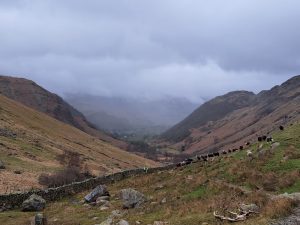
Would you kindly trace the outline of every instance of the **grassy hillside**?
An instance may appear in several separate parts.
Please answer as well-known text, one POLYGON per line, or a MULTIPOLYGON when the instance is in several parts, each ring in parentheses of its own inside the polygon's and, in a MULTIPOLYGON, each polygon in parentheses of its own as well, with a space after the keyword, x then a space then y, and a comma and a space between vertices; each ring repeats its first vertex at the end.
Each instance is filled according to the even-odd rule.
POLYGON ((0 158, 6 165, 6 170, 0 170, 0 192, 23 190, 33 187, 40 187, 37 183, 37 176, 44 172, 52 172, 61 169, 63 166, 58 159, 65 151, 78 152, 85 166, 96 175, 108 173, 130 168, 149 166, 156 166, 155 162, 125 152, 114 146, 89 135, 73 127, 44 114, 31 109, 21 104, 0 95, 0 158), (22 174, 16 174, 15 171, 21 171, 22 174))
MULTIPOLYGON (((68 225, 79 224, 83 225, 98 224, 105 220, 113 209, 118 209, 122 211, 121 202, 118 197, 118 192, 123 188, 131 187, 145 194, 149 200, 142 208, 126 211, 123 218, 134 224, 139 220, 143 224, 151 224, 155 221, 164 221, 171 225, 228 224, 214 219, 213 213, 216 209, 220 213, 226 210, 235 210, 240 203, 256 203, 260 208, 260 213, 252 215, 249 219, 239 224, 250 225, 266 225, 275 220, 290 213, 295 203, 289 199, 273 197, 285 192, 291 193, 300 191, 300 124, 298 123, 287 128, 283 131, 276 131, 273 135, 277 147, 273 148, 267 143, 261 144, 255 143, 246 150, 253 150, 254 159, 250 160, 246 155, 246 151, 237 152, 230 155, 220 157, 208 162, 201 162, 168 171, 145 175, 127 179, 113 184, 108 187, 112 197, 110 210, 100 211, 98 207, 86 207, 79 202, 87 192, 79 194, 70 199, 64 199, 59 202, 49 203, 44 212, 48 217, 50 225, 68 225), (165 197, 166 203, 161 202, 165 197)), ((18 224, 27 224, 29 219, 35 213, 25 213, 17 211, 0 213, 0 222, 7 225, 18 224)))
POLYGON ((66 102, 59 96, 55 94, 50 92, 37 84, 33 81, 22 78, 18 78, 6 76, 0 76, 0 94, 1 94, 13 100, 21 103, 33 109, 46 114, 60 121, 75 127, 89 134, 120 148, 125 149, 127 148, 127 143, 116 139, 107 134, 102 131, 98 130, 88 121, 86 119, 83 114, 73 107, 66 102))

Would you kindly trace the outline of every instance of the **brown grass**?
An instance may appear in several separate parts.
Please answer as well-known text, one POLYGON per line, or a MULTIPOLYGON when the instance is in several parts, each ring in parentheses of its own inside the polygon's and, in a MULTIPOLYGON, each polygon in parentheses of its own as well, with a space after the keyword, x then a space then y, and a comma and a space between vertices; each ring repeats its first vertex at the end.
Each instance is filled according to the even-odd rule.
POLYGON ((295 203, 293 200, 285 198, 278 198, 280 199, 272 200, 268 201, 268 202, 264 208, 263 214, 268 217, 272 218, 273 219, 280 218, 286 216, 288 216, 292 211, 293 207, 295 207, 295 203))
MULTIPOLYGON (((50 117, 0 95, 0 127, 4 128, 11 132, 15 133, 17 137, 10 137, 0 136, 1 145, 0 146, 0 158, 3 160, 7 167, 6 171, 12 172, 15 170, 21 170, 24 172, 36 174, 36 178, 31 180, 32 184, 29 186, 34 186, 38 185, 37 176, 42 173, 52 173, 63 168, 58 157, 66 152, 72 152, 79 155, 84 164, 88 164, 89 168, 94 175, 98 175, 115 172, 126 169, 146 166, 150 167, 160 165, 154 162, 124 151, 107 143, 89 135, 73 127, 63 123, 50 117)), ((23 183, 15 184, 15 188, 23 188, 23 183)))

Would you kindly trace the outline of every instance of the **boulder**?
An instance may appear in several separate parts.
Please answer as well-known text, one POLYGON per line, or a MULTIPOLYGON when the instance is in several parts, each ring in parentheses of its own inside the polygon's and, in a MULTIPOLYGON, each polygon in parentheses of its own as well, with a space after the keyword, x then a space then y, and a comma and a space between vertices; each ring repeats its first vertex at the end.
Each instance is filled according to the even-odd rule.
POLYGON ((104 185, 100 185, 98 186, 92 190, 93 191, 89 193, 89 194, 84 197, 84 200, 89 203, 91 202, 95 202, 96 201, 98 197, 105 196, 109 196, 109 192, 107 191, 107 187, 104 185))
POLYGON ((4 162, 0 160, 0 169, 5 169, 6 168, 4 162))
POLYGON ((121 198, 123 201, 123 208, 127 209, 131 208, 135 208, 138 207, 146 201, 146 197, 141 193, 133 189, 129 188, 127 189, 122 189, 120 193, 121 198))
POLYGON ((22 211, 40 211, 44 209, 46 205, 46 202, 42 197, 35 194, 32 194, 31 196, 22 203, 22 211))
POLYGON ((290 194, 286 193, 278 195, 272 196, 271 199, 274 200, 284 198, 290 199, 297 202, 300 202, 300 192, 294 192, 296 193, 292 193, 290 194))
POLYGON ((108 205, 109 203, 109 201, 100 199, 99 198, 95 201, 97 202, 92 202, 96 204, 93 205, 97 206, 95 205, 99 206, 108 205))
POLYGON ((110 218, 106 219, 108 220, 103 221, 100 225, 112 225, 113 224, 113 220, 110 218))
POLYGON ((45 216, 43 214, 39 213, 37 214, 36 214, 32 223, 32 225, 47 225, 47 220, 45 216))
POLYGON ((118 210, 113 210, 111 213, 110 218, 114 219, 115 218, 120 218, 125 214, 118 210))
POLYGON ((119 225, 129 225, 129 223, 125 220, 121 219, 123 220, 121 220, 116 224, 119 225))
POLYGON ((259 207, 255 204, 241 204, 240 207, 241 210, 247 212, 251 211, 252 212, 259 212, 259 207))
POLYGON ((160 221, 156 221, 152 224, 155 225, 165 225, 169 223, 161 221, 160 221))
POLYGON ((100 196, 102 197, 98 197, 97 200, 104 200, 109 201, 110 200, 110 196, 100 196))
POLYGON ((271 144, 271 150, 273 150, 281 145, 280 144, 279 142, 274 142, 276 143, 271 144))

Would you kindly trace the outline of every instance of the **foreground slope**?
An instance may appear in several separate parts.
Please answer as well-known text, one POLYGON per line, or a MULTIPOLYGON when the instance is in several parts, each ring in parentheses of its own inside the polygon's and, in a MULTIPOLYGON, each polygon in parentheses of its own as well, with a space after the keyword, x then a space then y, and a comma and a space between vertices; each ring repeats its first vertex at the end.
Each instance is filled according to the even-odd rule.
POLYGON ((19 103, 0 95, 0 158, 6 165, 6 170, 0 170, 0 192, 37 187, 37 176, 43 172, 52 172, 62 168, 58 158, 66 151, 70 151, 79 153, 80 157, 91 171, 96 175, 118 171, 125 169, 147 166, 155 166, 156 163, 120 150, 120 149, 87 134, 67 124, 61 122, 51 117, 27 107, 19 103), (16 174, 15 171, 19 171, 23 174, 16 174))
MULTIPOLYGON (((273 135, 275 143, 253 143, 247 150, 254 152, 252 161, 247 155, 245 151, 241 151, 224 156, 214 158, 208 162, 201 162, 163 172, 142 175, 126 179, 107 186, 111 196, 111 206, 107 209, 102 211, 99 206, 88 206, 80 203, 87 191, 71 198, 52 203, 48 203, 44 213, 48 218, 48 225, 70 225, 79 224, 83 225, 98 224, 106 220, 113 210, 117 209, 124 213, 122 217, 115 220, 113 224, 117 223, 121 218, 126 220, 132 225, 138 221, 142 224, 154 224, 154 221, 163 221, 170 225, 231 224, 219 221, 212 215, 215 210, 220 214, 224 214, 228 211, 237 211, 237 207, 241 204, 256 204, 259 208, 258 213, 251 215, 248 219, 236 224, 251 225, 269 225, 280 218, 289 215, 298 202, 280 195, 285 192, 289 193, 300 192, 300 123, 291 126, 286 127, 285 131, 276 131, 273 135), (145 194, 149 201, 137 209, 123 210, 121 201, 118 193, 123 188, 133 188, 145 194)), ((0 213, 0 224, 10 225, 14 224, 25 225, 35 213, 26 213, 17 210, 0 213)))
POLYGON ((218 97, 204 104, 188 117, 180 123, 162 135, 162 138, 174 147, 178 149, 184 144, 188 153, 200 152, 207 151, 215 151, 221 149, 236 148, 242 145, 246 142, 256 140, 257 135, 265 135, 282 125, 284 126, 300 118, 300 76, 295 76, 282 84, 267 91, 263 91, 256 95, 250 92, 241 91, 229 93, 223 96, 218 97))
POLYGON ((119 140, 117 140, 102 132, 94 128, 93 125, 88 122, 82 113, 77 110, 66 102, 59 96, 46 90, 38 85, 34 82, 23 78, 19 78, 4 76, 0 76, 0 94, 4 95, 9 98, 19 102, 29 107, 41 112, 45 113, 50 116, 56 119, 73 126, 83 131, 100 139, 111 143, 116 146, 120 147, 124 149, 127 147, 127 144, 119 140))

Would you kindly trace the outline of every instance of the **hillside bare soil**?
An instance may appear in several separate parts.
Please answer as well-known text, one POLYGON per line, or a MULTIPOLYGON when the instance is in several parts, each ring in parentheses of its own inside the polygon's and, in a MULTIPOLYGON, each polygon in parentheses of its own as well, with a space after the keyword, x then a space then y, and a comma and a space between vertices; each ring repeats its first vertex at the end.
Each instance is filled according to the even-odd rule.
POLYGON ((48 173, 62 169, 64 167, 58 157, 66 151, 75 152, 79 153, 82 161, 93 174, 98 175, 122 170, 132 168, 140 168, 146 166, 150 167, 158 165, 157 163, 126 152, 84 132, 70 125, 61 122, 43 113, 36 111, 10 99, 0 95, 0 160, 4 162, 6 169, 0 171, 0 193, 28 189, 39 186, 37 181, 38 175, 44 172, 48 173))

